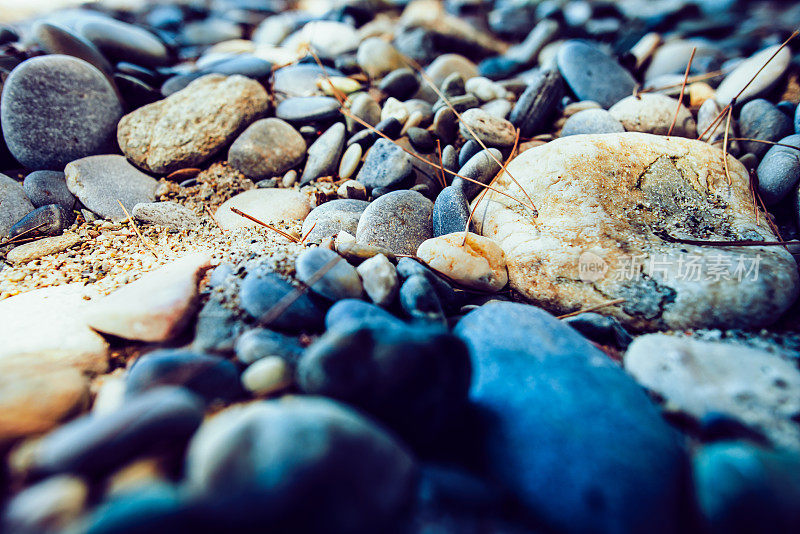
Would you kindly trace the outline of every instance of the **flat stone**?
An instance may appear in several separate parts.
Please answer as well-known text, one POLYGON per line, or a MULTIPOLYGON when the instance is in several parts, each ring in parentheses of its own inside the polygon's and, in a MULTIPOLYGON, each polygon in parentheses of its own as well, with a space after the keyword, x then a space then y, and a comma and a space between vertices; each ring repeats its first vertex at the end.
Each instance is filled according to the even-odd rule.
POLYGON ((420 245, 416 255, 431 268, 443 274, 458 284, 482 291, 499 291, 507 284, 508 278, 504 253, 496 243, 489 239, 470 232, 466 233, 462 231, 428 239, 420 245))
POLYGON ((299 184, 304 185, 318 178, 325 176, 331 176, 335 175, 341 157, 345 142, 345 126, 342 122, 337 122, 329 128, 312 143, 308 150, 308 157, 299 184))
POLYGON ((339 178, 346 180, 352 177, 360 164, 363 151, 362 147, 358 144, 353 144, 347 148, 342 156, 338 170, 339 178))
POLYGON ((34 210, 34 206, 27 197, 24 189, 17 181, 1 173, 0 174, 0 209, 0 237, 6 238, 12 227, 21 219, 34 210))
POLYGON ((663 135, 668 133, 677 108, 678 113, 672 135, 691 138, 697 138, 697 127, 690 111, 676 100, 664 95, 647 93, 640 95, 626 97, 615 104, 608 110, 612 117, 618 120, 627 131, 631 131, 663 135))
POLYGON ((194 167, 206 161, 230 142, 251 123, 262 116, 269 107, 268 93, 257 81, 241 76, 228 76, 210 74, 193 81, 185 88, 164 99, 139 108, 125 116, 118 122, 117 139, 124 154, 139 167, 158 174, 166 174, 185 167, 194 167))
POLYGON ((359 221, 356 233, 356 239, 358 243, 381 247, 394 254, 414 254, 421 243, 432 236, 432 217, 433 203, 418 192, 412 191, 395 191, 382 196, 373 202, 366 208, 359 221))
POLYGON ((305 196, 293 190, 277 189, 253 189, 234 196, 222 204, 215 213, 215 219, 223 230, 232 230, 238 228, 261 228, 261 225, 240 216, 229 210, 233 207, 266 223, 272 224, 288 220, 304 220, 311 210, 305 196))
POLYGON ((376 304, 380 306, 388 306, 395 300, 399 286, 398 276, 394 266, 384 254, 378 254, 363 261, 356 269, 361 278, 364 290, 371 300, 376 304))
POLYGON ((800 179, 800 143, 800 134, 794 134, 781 139, 779 144, 792 146, 798 149, 777 145, 770 148, 763 158, 757 169, 758 183, 758 188, 760 196, 767 205, 774 205, 789 194, 800 179))
POLYGON ((129 214, 137 203, 154 202, 158 182, 129 163, 124 156, 116 155, 98 155, 79 159, 71 162, 64 169, 68 189, 90 210, 99 216, 116 222, 126 220, 125 210, 119 205, 120 201, 129 214))
POLYGON ((326 96, 310 96, 308 97, 296 97, 288 98, 279 103, 275 111, 275 115, 279 118, 291 123, 300 125, 336 119, 340 114, 339 107, 339 102, 334 98, 326 96))
POLYGON ((132 218, 140 223, 148 225, 160 225, 176 231, 183 229, 190 229, 195 228, 200 225, 200 218, 190 209, 180 204, 170 201, 163 202, 141 203, 135 205, 131 213, 132 218))
POLYGON ((0 301, 0 316, 5 317, 0 323, 0 339, 4 340, 0 347, 0 360, 15 359, 22 361, 29 359, 45 359, 62 366, 71 366, 83 372, 96 373, 104 372, 107 367, 108 343, 87 325, 86 313, 90 303, 82 297, 90 295, 89 290, 80 284, 69 284, 31 291, 0 301))
POLYGON ((317 247, 306 250, 298 256, 295 265, 298 279, 309 286, 310 290, 332 301, 336 301, 346 298, 360 298, 364 295, 361 280, 355 268, 335 252, 325 248, 317 247), (318 278, 318 274, 323 268, 328 269, 318 278), (330 263, 335 261, 330 268, 330 263))
POLYGON ((34 207, 39 207, 51 204, 57 204, 66 210, 72 210, 76 201, 75 197, 70 192, 66 184, 66 179, 64 173, 59 171, 34 171, 26 176, 23 183, 23 188, 34 207))
POLYGON ((680 410, 700 420, 709 415, 719 413, 732 417, 767 435, 776 446, 800 449, 800 430, 791 418, 800 410, 800 374, 793 362, 767 352, 729 343, 709 342, 661 334, 650 334, 637 337, 628 349, 624 358, 625 369, 641 384, 664 399, 670 410, 680 410))
MULTIPOLYGON (((570 136, 524 151, 507 168, 530 196, 539 213, 536 219, 516 201, 490 191, 477 207, 476 226, 481 234, 496 241, 505 252, 511 287, 526 297, 561 314, 623 297, 626 301, 603 310, 633 328, 732 328, 755 327, 772 323, 794 302, 800 289, 795 266, 788 252, 778 247, 713 248, 665 241, 663 234, 691 239, 730 240, 748 239, 776 241, 763 216, 755 215, 747 170, 734 157, 729 157, 730 186, 722 161, 722 151, 699 141, 637 133, 570 136)), ((519 188, 504 174, 493 184, 496 189, 519 197, 519 188)))
POLYGON ((47 55, 27 60, 15 68, 4 84, 0 112, 4 137, 9 149, 16 159, 26 167, 36 170, 44 169, 61 170, 68 163, 79 158, 113 151, 115 129, 123 111, 115 89, 103 73, 85 61, 65 55, 47 55))
POLYGON ((782 48, 773 59, 767 63, 771 56, 777 52, 780 45, 774 45, 755 54, 741 63, 730 73, 724 79, 717 88, 715 99, 722 106, 728 105, 735 96, 747 86, 743 93, 736 99, 739 104, 768 92, 781 78, 791 62, 793 52, 787 47, 782 48), (763 66, 764 68, 758 73, 763 66))
POLYGON ((480 415, 474 424, 485 423, 480 460, 486 462, 486 472, 505 486, 535 519, 559 532, 635 532, 644 524, 651 532, 668 533, 677 530, 680 520, 680 504, 684 500, 686 455, 677 436, 639 385, 610 359, 576 331, 540 309, 519 303, 491 302, 465 315, 453 332, 468 343, 475 373, 469 397, 480 415))
POLYGON ((625 131, 625 127, 611 114, 607 111, 602 109, 587 109, 578 112, 567 119, 561 131, 560 137, 564 137, 572 135, 590 134, 621 133, 625 131))
POLYGON ((562 44, 558 50, 557 61, 558 68, 567 84, 580 100, 591 100, 599 103, 603 108, 607 109, 626 97, 632 94, 636 82, 629 72, 622 67, 617 61, 589 43, 573 40, 562 44))
POLYGON ((59 236, 47 237, 17 246, 8 253, 7 260, 12 263, 20 264, 35 260, 44 256, 58 253, 66 250, 81 242, 80 238, 77 234, 71 233, 67 233, 59 236))
POLYGON ((208 254, 199 253, 186 256, 146 274, 139 279, 120 288, 107 296, 93 302, 87 310, 87 323, 95 330, 127 339, 151 342, 160 342, 170 340, 182 332, 197 310, 198 284, 204 273, 210 267, 208 254))
POLYGON ((412 157, 395 144, 385 139, 381 138, 368 150, 363 164, 356 178, 360 182, 369 190, 376 188, 396 188, 409 178, 413 170, 412 157))
POLYGON ((469 129, 471 129, 480 141, 489 146, 499 147, 505 147, 513 145, 516 135, 516 131, 512 123, 504 119, 498 118, 481 109, 474 108, 466 111, 461 114, 461 121, 459 127, 461 134, 467 139, 471 139, 473 136, 469 129))
POLYGON ((303 222, 302 234, 307 236, 307 241, 316 242, 326 237, 335 235, 342 231, 352 234, 356 233, 359 219, 364 211, 369 205, 367 201, 350 199, 338 199, 323 204, 312 210, 303 222))
POLYGON ((299 165, 306 156, 306 143, 302 136, 289 124, 279 119, 273 118, 259 120, 251 124, 234 142, 231 146, 228 153, 228 159, 231 165, 247 176, 254 179, 265 178, 281 175, 286 171, 299 165))
MULTIPOLYGON (((738 121, 741 137, 776 142, 785 137, 793 134, 792 120, 779 109, 766 100, 756 99, 748 102, 742 107, 738 121)), ((752 153, 759 157, 763 157, 771 146, 767 143, 742 141, 741 143, 744 153, 752 153)))
POLYGON ((89 63, 104 73, 109 74, 113 72, 113 67, 93 43, 83 37, 55 24, 43 21, 35 23, 32 29, 33 38, 42 49, 49 54, 61 54, 75 57, 89 63))
POLYGON ((123 60, 147 67, 156 67, 164 65, 169 62, 169 53, 163 42, 150 32, 141 27, 108 18, 93 18, 85 21, 79 25, 79 33, 98 48, 105 55, 117 61, 123 60))

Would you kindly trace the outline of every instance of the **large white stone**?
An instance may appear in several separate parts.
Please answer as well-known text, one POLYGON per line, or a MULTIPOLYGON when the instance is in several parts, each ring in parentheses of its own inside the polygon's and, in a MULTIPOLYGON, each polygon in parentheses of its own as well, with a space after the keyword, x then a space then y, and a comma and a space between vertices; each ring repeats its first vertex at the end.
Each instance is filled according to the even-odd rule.
POLYGON ((222 229, 226 231, 241 228, 262 228, 262 226, 231 211, 233 207, 268 224, 274 224, 284 221, 294 220, 303 221, 311 209, 305 196, 293 190, 283 189, 252 189, 236 195, 220 205, 215 214, 215 219, 222 229))

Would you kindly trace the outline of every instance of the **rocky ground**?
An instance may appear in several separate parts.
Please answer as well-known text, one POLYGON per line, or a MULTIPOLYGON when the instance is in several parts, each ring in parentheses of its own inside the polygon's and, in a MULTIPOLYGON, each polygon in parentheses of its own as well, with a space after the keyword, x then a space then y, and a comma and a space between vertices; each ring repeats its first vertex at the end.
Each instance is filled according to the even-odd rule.
POLYGON ((151 2, 128 0, 57 11, 0 26, 0 456, 3 460, 0 531, 18 533, 287 532, 540 533, 787 533, 800 531, 800 255, 800 36, 800 5, 722 0, 267 1, 151 2))

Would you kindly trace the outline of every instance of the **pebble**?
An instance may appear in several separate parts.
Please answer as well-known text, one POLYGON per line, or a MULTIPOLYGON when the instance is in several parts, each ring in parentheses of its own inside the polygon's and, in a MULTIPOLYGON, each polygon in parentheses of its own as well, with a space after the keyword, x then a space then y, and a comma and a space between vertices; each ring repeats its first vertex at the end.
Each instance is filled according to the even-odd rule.
POLYGON ((724 79, 717 88, 715 99, 721 106, 725 106, 744 89, 743 93, 737 97, 737 103, 742 103, 762 95, 770 90, 784 74, 792 59, 792 54, 789 48, 785 47, 778 52, 780 45, 775 45, 761 51, 742 62, 731 72, 724 79), (767 62, 777 51, 777 55, 767 64, 767 62))
MULTIPOLYGON (((721 109, 714 99, 709 99, 702 104, 697 113, 697 126, 699 133, 709 131, 702 138, 711 144, 721 148, 725 137, 725 127, 727 119, 717 122, 712 128, 712 125, 721 112, 721 109)), ((729 139, 738 137, 736 134, 736 121, 732 116, 727 134, 729 139)), ((729 141, 728 150, 734 155, 739 153, 739 146, 738 141, 729 141)))
POLYGON ((146 392, 165 386, 178 386, 189 390, 209 403, 216 401, 232 402, 241 398, 243 393, 240 384, 239 372, 232 362, 219 357, 183 349, 163 349, 147 353, 136 360, 127 371, 125 378, 125 390, 127 401, 146 392))
POLYGON ((293 374, 286 361, 279 357, 273 356, 268 356, 254 362, 242 373, 241 378, 242 386, 253 395, 264 396, 277 393, 291 386, 294 381, 293 374))
POLYGON ((457 54, 452 53, 441 55, 431 62, 426 69, 426 73, 438 88, 450 74, 456 73, 460 75, 462 79, 466 81, 479 75, 476 65, 464 56, 457 54))
POLYGON ((113 72, 112 66, 95 45, 81 36, 55 24, 44 21, 38 21, 31 29, 32 37, 41 48, 49 54, 62 54, 78 58, 92 65, 107 75, 113 72))
POLYGON ((629 96, 616 103, 608 110, 611 116, 622 124, 625 130, 662 135, 668 135, 676 110, 679 110, 671 135, 695 139, 697 135, 697 126, 690 111, 676 100, 665 95, 646 93, 635 96, 629 96))
MULTIPOLYGON (((406 133, 412 146, 416 151, 424 153, 429 153, 433 152, 435 145, 433 136, 428 130, 417 127, 409 127, 406 133)), ((414 115, 419 116, 419 113, 414 115)))
POLYGON ((347 148, 341 158, 339 166, 338 173, 340 179, 347 180, 351 178, 360 164, 363 150, 359 144, 353 144, 347 148))
POLYGON ((432 237, 432 217, 433 203, 418 192, 412 191, 396 191, 385 194, 371 203, 365 210, 360 218, 355 236, 358 243, 382 247, 394 254, 415 254, 418 247, 423 241, 432 237))
POLYGON ((504 99, 496 99, 483 104, 480 109, 498 118, 505 119, 508 117, 513 107, 512 103, 504 99))
POLYGON ((396 119, 400 124, 404 124, 408 119, 410 114, 405 105, 400 101, 390 96, 384 103, 382 108, 380 117, 382 121, 392 118, 396 119))
POLYGON ((378 86, 381 91, 387 95, 401 100, 409 98, 415 94, 420 87, 420 82, 414 71, 408 68, 398 68, 385 75, 378 86))
POLYGON ((396 270, 394 266, 384 254, 378 254, 363 261, 356 269, 360 277, 363 284, 363 288, 369 298, 377 305, 386 307, 392 304, 396 297, 399 286, 399 281, 396 270))
POLYGON ((331 120, 338 118, 340 114, 338 101, 334 98, 326 96, 310 96, 308 97, 296 97, 288 98, 279 103, 275 111, 275 115, 279 118, 291 123, 300 125, 331 120))
POLYGON ((260 188, 246 191, 238 194, 221 204, 214 215, 216 222, 225 231, 241 228, 260 228, 260 225, 233 212, 230 208, 235 208, 268 224, 275 224, 283 221, 304 220, 311 210, 305 195, 290 189, 260 188))
POLYGON ((78 477, 62 475, 48 478, 38 482, 25 489, 8 502, 3 518, 3 527, 7 532, 30 533, 51 531, 54 529, 65 530, 78 520, 89 498, 89 488, 86 482, 78 477))
MULTIPOLYGON (((756 99, 748 102, 741 109, 738 122, 740 132, 742 137, 775 142, 792 134, 792 120, 768 101, 761 99, 756 99)), ((744 141, 740 143, 744 152, 755 154, 758 158, 762 158, 770 148, 770 144, 744 141)))
POLYGON ((6 259, 10 262, 16 264, 23 264, 45 256, 58 253, 69 249, 81 242, 80 237, 73 233, 67 233, 62 235, 40 239, 20 245, 8 252, 6 259))
POLYGON ((316 179, 327 176, 334 176, 341 157, 345 142, 345 125, 338 121, 329 128, 312 144, 308 150, 308 158, 300 180, 300 185, 305 185, 316 179))
POLYGON ((644 521, 658 532, 669 532, 678 527, 676 511, 684 494, 682 467, 687 461, 676 435, 638 384, 606 356, 574 330, 536 307, 515 303, 493 301, 467 314, 456 326, 454 333, 466 341, 471 353, 475 375, 469 398, 484 415, 486 446, 482 459, 487 462, 487 473, 505 484, 531 515, 564 532, 599 531, 635 531, 644 521), (608 484, 608 471, 613 472, 614 484, 608 484), (537 447, 519 446, 534 441, 537 447))
POLYGON ((395 144, 382 138, 377 140, 367 152, 363 165, 357 175, 356 180, 362 183, 369 190, 380 187, 389 189, 398 188, 411 177, 413 170, 412 157, 395 144))
POLYGON ((123 110, 115 90, 104 74, 85 61, 65 55, 47 55, 26 60, 14 69, 4 83, 0 113, 5 141, 12 155, 25 167, 36 170, 62 170, 67 163, 83 157, 110 152, 115 148, 114 135, 123 110))
POLYGON ((5 239, 13 226, 26 215, 34 210, 34 206, 28 198, 24 189, 17 181, 1 173, 0 174, 0 197, 2 201, 0 204, 0 238, 5 239))
POLYGON ((434 238, 459 231, 463 232, 467 227, 470 212, 468 203, 461 187, 454 185, 443 188, 435 200, 432 216, 433 232, 434 238))
POLYGON ((548 70, 543 72, 537 72, 532 81, 528 85, 511 110, 509 119, 513 125, 520 129, 520 135, 524 137, 530 137, 544 131, 548 126, 564 93, 564 83, 560 73, 556 70, 548 70))
POLYGON ((461 135, 470 140, 474 135, 486 145, 496 147, 505 147, 513 145, 516 137, 516 132, 512 123, 504 119, 498 118, 479 108, 466 110, 462 113, 459 128, 461 135))
POLYGON ((352 234, 356 233, 359 219, 369 203, 363 200, 351 199, 338 199, 323 204, 312 210, 303 222, 302 232, 308 242, 317 242, 326 237, 335 235, 343 231, 352 234))
POLYGON ((356 50, 359 44, 358 34, 352 25, 343 22, 324 20, 314 20, 303 25, 302 29, 289 36, 282 42, 281 46, 290 49, 301 50, 307 47, 313 48, 317 54, 323 57, 334 58, 348 52, 356 50))
POLYGON ((392 44, 378 37, 370 37, 363 40, 359 46, 356 57, 358 63, 361 68, 371 79, 376 80, 380 79, 390 72, 406 66, 401 55, 392 44))
POLYGON ((390 528, 409 505, 413 496, 417 471, 415 460, 405 447, 378 426, 345 405, 326 398, 309 396, 260 402, 229 408, 204 424, 191 441, 186 462, 187 492, 207 498, 207 502, 225 515, 220 520, 227 530, 253 530, 264 524, 283 525, 290 532, 371 532, 390 528), (307 507, 312 500, 315 504, 315 512, 309 515, 307 507), (300 442, 314 446, 297 446, 300 442))
POLYGON ((503 161, 502 155, 498 149, 490 148, 487 150, 481 150, 469 158, 461 167, 458 172, 458 175, 474 180, 472 181, 465 180, 459 177, 455 177, 451 186, 460 188, 463 192, 467 200, 470 201, 481 191, 485 189, 479 184, 488 184, 497 174, 502 167, 497 163, 503 161))
POLYGON ((197 311, 198 285, 203 275, 210 267, 210 255, 203 253, 195 253, 169 263, 116 290, 107 296, 92 302, 87 311, 87 323, 97 331, 127 339, 151 342, 161 342, 170 340, 182 333, 197 311))
POLYGON ((298 279, 308 285, 311 291, 320 295, 325 298, 334 302, 346 298, 361 298, 363 294, 363 285, 356 269, 334 252, 328 249, 317 247, 306 250, 298 256, 295 266, 298 279), (323 269, 328 269, 315 281, 323 269), (328 265, 335 261, 332 266, 328 265))
POLYGON ((560 134, 561 138, 572 135, 590 134, 621 133, 625 131, 625 127, 608 111, 601 109, 587 109, 578 112, 568 118, 564 124, 560 134))
POLYGON ((404 439, 413 443, 434 442, 452 426, 466 406, 471 373, 469 354, 463 342, 451 334, 440 330, 388 324, 368 325, 350 323, 328 331, 307 350, 300 361, 297 373, 299 387, 307 394, 331 397, 366 411, 398 432, 404 439))
POLYGON ((459 296, 447 282, 417 261, 411 258, 399 258, 397 265, 397 272, 401 279, 405 280, 415 275, 421 275, 428 281, 435 291, 436 295, 446 311, 450 312, 456 309, 460 306, 460 301, 459 296))
POLYGON ((157 446, 171 446, 176 451, 180 450, 199 426, 203 417, 202 400, 182 388, 163 387, 155 389, 128 401, 116 411, 101 416, 90 414, 74 420, 49 434, 37 444, 33 453, 32 468, 34 472, 44 474, 71 473, 92 476, 107 474, 134 458, 145 455, 157 446))
POLYGON ((622 67, 617 61, 594 46, 585 42, 572 40, 567 42, 560 46, 557 57, 558 68, 567 84, 574 94, 581 100, 591 100, 599 103, 603 108, 607 109, 633 93, 636 82, 629 72, 622 67))
MULTIPOLYGON (((368 195, 367 191, 364 185, 357 181, 352 179, 348 179, 341 184, 337 190, 337 195, 342 199, 365 200, 367 199, 368 195)), ((360 149, 360 145, 351 145, 354 146, 358 146, 360 149)))
POLYGON ((34 207, 39 207, 51 204, 56 204, 62 207, 64 210, 71 211, 74 207, 76 200, 67 187, 64 173, 57 171, 34 171, 26 176, 23 185, 25 193, 34 207))
POLYGON ((757 169, 759 193, 765 204, 774 205, 788 195, 800 179, 800 139, 800 134, 795 134, 780 139, 780 144, 798 147, 797 149, 777 145, 770 148, 764 156, 757 169))
POLYGON ((386 324, 391 325, 401 325, 405 324, 404 322, 388 311, 374 304, 368 303, 362 300, 350 299, 344 299, 334 304, 327 313, 325 320, 325 324, 328 331, 349 326, 351 324, 362 326, 382 325, 386 324))
POLYGON ((272 357, 278 357, 294 364, 302 354, 304 349, 297 338, 264 328, 254 328, 239 336, 234 347, 237 360, 241 363, 248 365, 265 358, 272 357))
POLYGON ((129 163, 125 157, 118 155, 97 155, 74 160, 64 168, 68 190, 94 213, 101 217, 117 222, 125 220, 127 216, 125 210, 130 213, 136 204, 154 202, 158 182, 129 163), (120 201, 125 209, 120 206, 120 201))
POLYGON ((254 179, 267 178, 281 175, 288 170, 299 165, 306 156, 306 143, 302 136, 289 124, 279 119, 272 118, 258 120, 251 124, 233 143, 228 152, 228 161, 235 168, 250 178, 254 179))
POLYGON ((267 91, 257 81, 241 76, 225 76, 217 74, 209 74, 192 82, 185 88, 164 99, 139 108, 125 116, 119 122, 117 136, 121 150, 135 164, 145 170, 158 174, 168 174, 184 167, 194 167, 204 162, 236 138, 239 133, 266 112, 269 104, 267 91))
POLYGON ((281 181, 282 186, 285 188, 292 188, 297 182, 298 176, 297 171, 293 170, 288 170, 284 175, 281 181))
MULTIPOLYGON (((264 321, 264 315, 273 310, 280 300, 290 293, 295 291, 294 287, 274 272, 249 272, 242 282, 239 296, 241 308, 253 318, 259 321, 264 321)), ((290 330, 294 331, 312 329, 316 329, 322 324, 324 316, 324 309, 323 305, 306 294, 303 294, 286 307, 277 317, 263 325, 283 330, 290 330)))
MULTIPOLYGON (((359 93, 352 97, 350 109, 351 114, 365 122, 371 126, 375 126, 380 122, 381 116, 381 109, 377 102, 367 93, 359 93)), ((347 130, 351 133, 362 129, 365 127, 348 117, 346 118, 347 130)))
POLYGON ((241 53, 227 58, 223 58, 207 65, 201 70, 201 74, 207 74, 211 73, 220 74, 228 76, 235 75, 239 75, 258 80, 266 79, 272 72, 272 64, 268 61, 247 53, 241 53))
POLYGON ((399 291, 399 302, 402 309, 410 318, 421 323, 444 324, 445 316, 443 307, 433 285, 424 275, 415 274, 408 277, 402 284, 399 291))
POLYGON ((163 42, 151 33, 140 27, 106 18, 91 18, 80 24, 79 33, 86 39, 94 44, 105 56, 117 61, 127 61, 147 67, 158 67, 166 64, 169 60, 169 53, 163 42))
POLYGON ((443 274, 458 284, 481 291, 495 292, 500 290, 508 283, 505 256, 501 248, 492 240, 471 232, 465 233, 463 230, 432 238, 422 243, 417 250, 417 256, 431 268, 443 274))
POLYGON ((197 315, 194 338, 189 348, 195 350, 209 352, 219 352, 226 353, 233 350, 236 337, 243 331, 244 327, 238 312, 222 299, 219 293, 213 292, 197 315))
POLYGON ((506 89, 500 84, 486 78, 478 76, 466 81, 464 87, 466 91, 471 93, 483 102, 488 102, 497 99, 504 99, 507 93, 506 89))
POLYGON ((444 143, 450 144, 454 141, 458 132, 458 125, 456 116, 451 109, 445 107, 438 110, 434 115, 432 128, 432 132, 444 143))
POLYGON ((8 233, 9 239, 24 233, 27 237, 39 236, 55 236, 59 235, 71 224, 74 219, 72 212, 68 212, 61 207, 55 204, 51 204, 37 208, 26 215, 11 227, 8 233))
POLYGON ((297 64, 280 68, 275 71, 273 77, 273 89, 277 95, 282 95, 286 98, 316 96, 322 95, 319 82, 324 81, 326 76, 341 76, 344 74, 337 70, 326 67, 324 72, 322 68, 315 64, 297 64))
POLYGON ((593 312, 585 312, 563 319, 563 321, 579 332, 588 339, 598 344, 614 346, 624 349, 628 347, 633 340, 631 336, 618 321, 618 320, 612 317, 593 312))
POLYGON ((139 223, 147 225, 160 225, 175 231, 183 229, 193 229, 201 225, 200 219, 191 209, 172 201, 162 202, 142 203, 136 204, 131 212, 133 219, 139 223))

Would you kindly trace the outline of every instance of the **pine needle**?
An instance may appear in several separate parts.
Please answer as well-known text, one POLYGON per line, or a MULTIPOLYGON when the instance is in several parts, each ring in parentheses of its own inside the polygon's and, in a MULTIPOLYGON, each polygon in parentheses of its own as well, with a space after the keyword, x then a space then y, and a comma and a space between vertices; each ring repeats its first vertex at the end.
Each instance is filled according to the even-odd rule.
POLYGON ((119 204, 126 216, 128 221, 141 241, 153 254, 157 259, 160 259, 155 249, 151 243, 147 240, 143 236, 134 222, 132 218, 125 207, 118 198, 117 200, 118 204, 119 204))
POLYGON ((680 94, 676 108, 675 114, 667 134, 667 136, 671 136, 672 132, 677 120, 680 109, 682 105, 685 89, 691 66, 697 49, 696 45, 692 50, 686 69, 683 81, 680 90, 680 94))

